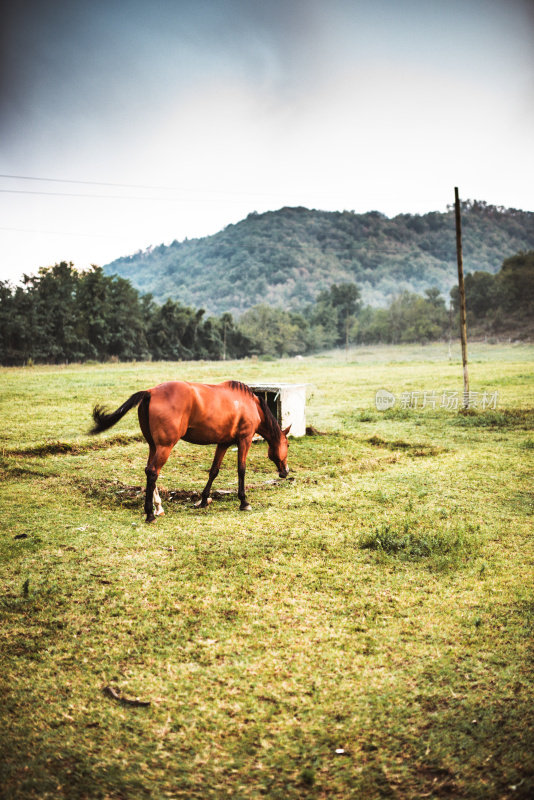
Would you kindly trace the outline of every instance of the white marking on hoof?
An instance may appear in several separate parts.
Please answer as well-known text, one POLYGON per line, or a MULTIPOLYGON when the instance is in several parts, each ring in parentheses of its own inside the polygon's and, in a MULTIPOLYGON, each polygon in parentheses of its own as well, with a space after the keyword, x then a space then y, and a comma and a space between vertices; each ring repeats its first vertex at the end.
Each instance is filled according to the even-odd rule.
POLYGON ((206 506, 202 506, 202 500, 197 501, 194 505, 195 509, 196 508, 206 507, 210 505, 213 501, 211 497, 208 497, 206 502, 206 506))
POLYGON ((252 511, 252 508, 250 504, 245 505, 247 506, 241 506, 240 509, 242 511, 252 511))
POLYGON ((155 509, 154 510, 154 516, 159 516, 164 514, 164 510, 163 510, 160 496, 157 488, 155 488, 153 494, 153 501, 155 509))

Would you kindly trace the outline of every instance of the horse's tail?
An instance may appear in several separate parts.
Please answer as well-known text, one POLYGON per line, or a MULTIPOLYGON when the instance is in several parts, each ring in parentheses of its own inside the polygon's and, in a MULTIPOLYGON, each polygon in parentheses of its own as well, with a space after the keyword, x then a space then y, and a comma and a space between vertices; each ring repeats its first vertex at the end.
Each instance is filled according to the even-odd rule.
POLYGON ((145 390, 135 393, 116 410, 112 412, 108 412, 105 407, 98 405, 94 407, 93 412, 94 426, 88 433, 92 435, 105 431, 117 423, 128 411, 137 406, 150 393, 145 390))

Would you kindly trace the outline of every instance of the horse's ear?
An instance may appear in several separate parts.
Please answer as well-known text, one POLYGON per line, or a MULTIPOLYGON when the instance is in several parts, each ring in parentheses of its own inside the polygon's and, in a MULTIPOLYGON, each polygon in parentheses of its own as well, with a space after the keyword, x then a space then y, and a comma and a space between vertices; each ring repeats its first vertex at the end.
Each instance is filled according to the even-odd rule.
POLYGON ((291 426, 291 423, 287 428, 283 429, 282 433, 286 436, 287 436, 290 430, 291 426))

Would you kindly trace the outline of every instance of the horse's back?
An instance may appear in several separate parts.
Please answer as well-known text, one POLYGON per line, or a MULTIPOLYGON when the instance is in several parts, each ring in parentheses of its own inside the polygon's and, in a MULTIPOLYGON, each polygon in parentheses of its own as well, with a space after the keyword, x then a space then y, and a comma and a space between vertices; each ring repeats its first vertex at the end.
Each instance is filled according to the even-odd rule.
POLYGON ((258 427, 260 420, 256 399, 250 389, 243 384, 233 381, 226 381, 220 384, 207 384, 179 381, 173 381, 158 385, 150 390, 150 426, 154 437, 177 441, 181 438, 192 443, 209 444, 224 442, 233 442, 242 437, 252 436, 258 427))

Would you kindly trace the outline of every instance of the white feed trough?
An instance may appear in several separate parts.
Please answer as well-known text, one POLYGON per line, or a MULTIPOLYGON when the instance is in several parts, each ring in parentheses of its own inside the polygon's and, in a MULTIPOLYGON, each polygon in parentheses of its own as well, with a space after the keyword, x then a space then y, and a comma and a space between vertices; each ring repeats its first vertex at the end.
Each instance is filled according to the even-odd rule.
POLYGON ((297 437, 305 436, 306 430, 305 408, 306 404, 306 384, 281 384, 253 383, 248 385, 256 395, 262 396, 283 430, 291 424, 290 436, 297 437))

